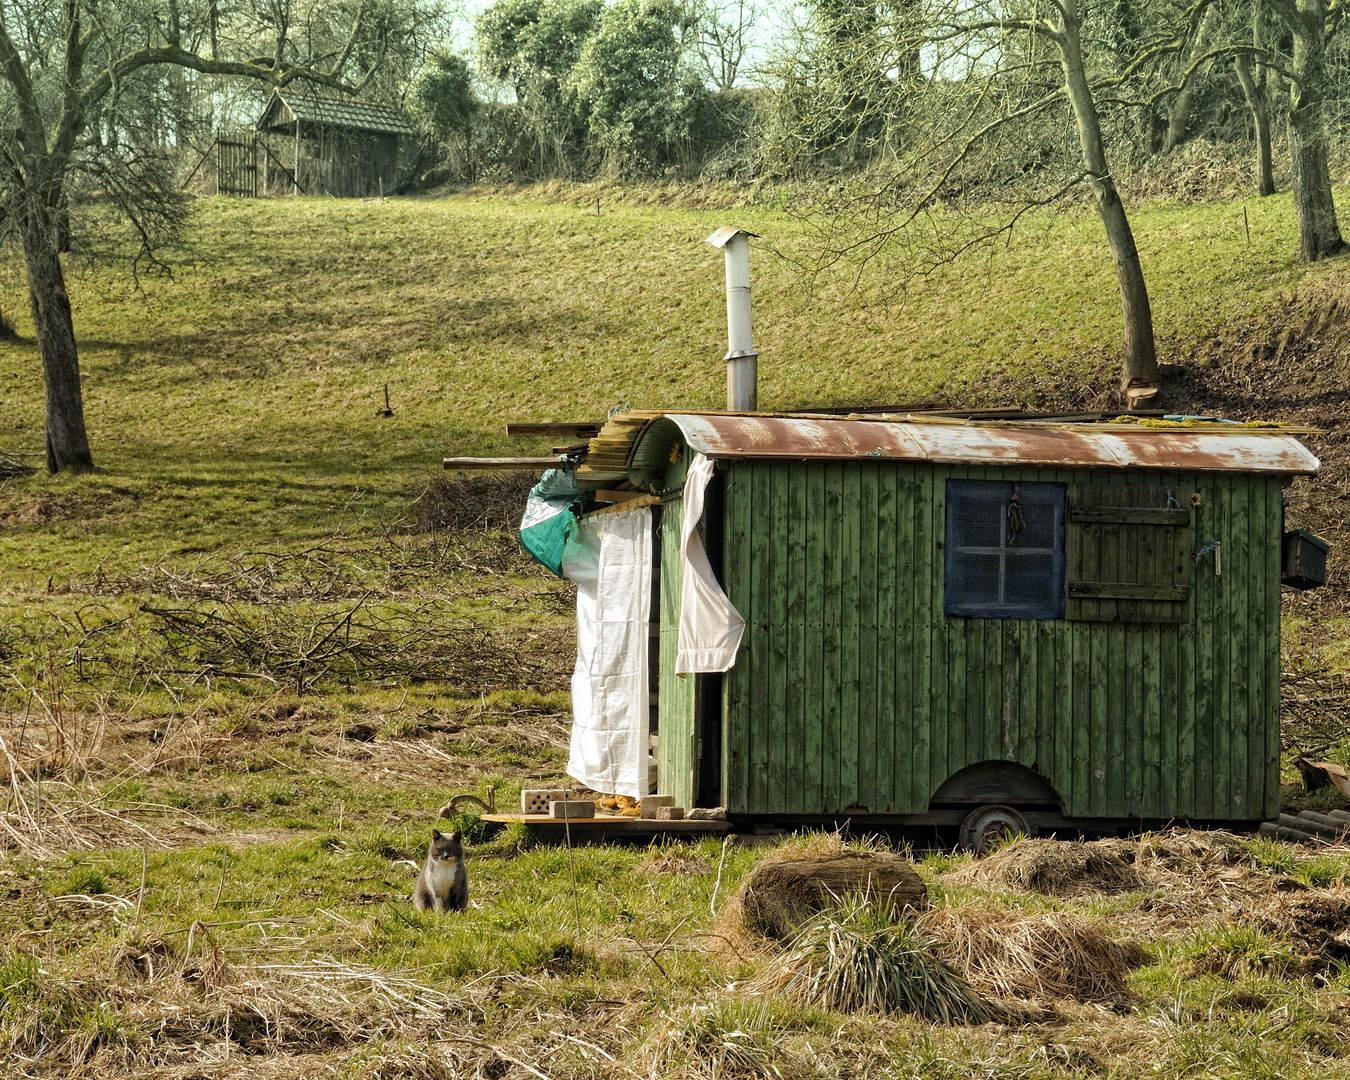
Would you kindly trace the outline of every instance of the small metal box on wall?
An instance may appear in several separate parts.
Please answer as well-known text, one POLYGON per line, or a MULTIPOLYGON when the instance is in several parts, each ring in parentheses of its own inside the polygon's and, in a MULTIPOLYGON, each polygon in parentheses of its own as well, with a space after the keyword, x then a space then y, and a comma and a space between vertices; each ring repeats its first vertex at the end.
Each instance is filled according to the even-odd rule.
POLYGON ((1326 560, 1328 544, 1304 529, 1285 532, 1283 538, 1281 583, 1302 590, 1314 588, 1324 585, 1326 581, 1326 560))

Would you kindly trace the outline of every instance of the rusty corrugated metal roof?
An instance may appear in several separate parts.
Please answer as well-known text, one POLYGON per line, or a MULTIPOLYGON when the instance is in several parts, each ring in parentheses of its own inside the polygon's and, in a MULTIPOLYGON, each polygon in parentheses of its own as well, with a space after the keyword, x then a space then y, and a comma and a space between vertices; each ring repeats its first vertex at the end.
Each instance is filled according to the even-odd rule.
POLYGON ((390 106, 361 100, 302 93, 291 90, 276 90, 259 123, 260 130, 283 119, 290 123, 296 119, 308 123, 396 135, 415 135, 415 130, 400 111, 390 106), (285 105, 290 117, 277 116, 279 105, 285 105))
POLYGON ((1319 471, 1320 463, 1294 436, 1276 429, 1112 425, 982 424, 954 421, 838 418, 712 413, 658 413, 634 410, 614 417, 591 444, 591 454, 578 473, 578 479, 609 482, 626 478, 642 439, 655 424, 673 425, 693 449, 713 459, 747 458, 793 460, 890 459, 950 464, 1117 468, 1311 475, 1319 471))

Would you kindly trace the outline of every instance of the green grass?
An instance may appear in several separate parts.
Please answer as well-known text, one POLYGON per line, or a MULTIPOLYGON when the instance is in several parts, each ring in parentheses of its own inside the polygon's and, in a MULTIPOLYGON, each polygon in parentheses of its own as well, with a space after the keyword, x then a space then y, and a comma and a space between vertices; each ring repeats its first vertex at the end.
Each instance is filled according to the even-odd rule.
MULTIPOLYGON (((615 405, 716 408, 724 397, 721 256, 700 240, 725 219, 765 234, 753 257, 763 408, 855 401, 1003 398, 988 382, 1000 373, 1095 371, 1119 347, 1119 304, 1099 223, 1083 208, 1034 219, 1005 247, 969 259, 913 286, 899 306, 880 307, 871 277, 854 293, 845 274, 806 292, 788 257, 811 249, 808 231, 787 214, 759 208, 712 211, 619 205, 597 217, 575 206, 530 199, 464 198, 377 202, 209 199, 193 208, 190 241, 171 279, 149 279, 140 293, 120 271, 71 266, 70 282, 97 476, 11 481, 0 496, 0 558, 8 589, 32 587, 96 565, 270 545, 358 529, 407 505, 449 453, 546 452, 548 442, 507 441, 501 424, 508 419, 595 419, 615 405), (378 417, 387 382, 395 416, 378 417)), ((1282 196, 1249 204, 1253 241, 1247 246, 1239 204, 1147 205, 1133 211, 1164 358, 1226 335, 1273 308, 1309 271, 1296 265, 1291 203, 1282 196)), ((11 250, 0 266, 0 305, 29 341, 0 346, 7 426, 3 450, 36 454, 42 447, 42 391, 18 260, 11 250)))
MULTIPOLYGON (((1343 1075, 1345 972, 1277 974, 1288 946, 1262 930, 1198 927, 1149 944, 1159 960, 1134 974, 1135 1013, 1068 1012, 1062 1021, 938 1030, 913 1017, 864 1015, 744 992, 771 957, 724 935, 725 900, 764 851, 708 842, 666 847, 703 871, 650 873, 646 850, 536 847, 519 827, 493 835, 474 815, 455 819, 469 843, 472 910, 452 918, 416 914, 407 899, 439 808, 452 793, 495 785, 500 808, 516 804, 522 786, 557 782, 566 763, 569 592, 519 556, 508 530, 453 534, 418 531, 418 500, 447 454, 541 453, 551 444, 505 439, 505 419, 598 420, 612 406, 717 407, 724 398, 721 258, 701 238, 729 221, 765 234, 753 257, 764 407, 930 398, 1033 405, 1040 385, 1102 378, 1118 345, 1118 302, 1097 219, 1080 209, 1031 219, 1008 246, 953 266, 886 308, 877 300, 886 276, 824 278, 807 292, 790 265, 811 243, 802 223, 771 206, 713 211, 618 203, 597 216, 569 203, 524 195, 379 202, 206 200, 194 206, 191 238, 172 279, 146 281, 144 294, 110 269, 70 267, 96 474, 0 480, 0 734, 31 768, 42 745, 45 827, 63 829, 58 814, 111 814, 45 858, 0 854, 0 1074, 87 1069, 129 1075, 219 1040, 251 1008, 268 1017, 266 1053, 301 1055, 337 1045, 332 1068, 351 1076, 520 1075, 520 1059, 555 1077, 953 1077, 1343 1075), (367 642, 380 645, 378 619, 418 619, 437 670, 414 677, 340 664, 310 681, 281 662, 298 633, 359 603, 367 642), (224 674, 199 651, 174 654, 163 617, 145 609, 211 611, 267 639, 248 677, 224 674), (525 672, 465 674, 455 663, 501 652, 526 658, 525 672), (399 979, 408 1000, 435 1000, 434 1021, 374 989, 379 978, 399 979), (431 1030, 469 1033, 507 1053, 430 1040, 431 1030), (209 590, 257 578, 266 586, 225 600, 209 590), (330 962, 355 974, 331 985, 318 977, 330 962), (388 382, 394 417, 377 417, 388 382)), ((1297 267, 1288 197, 1249 202, 1250 248, 1238 203, 1134 208, 1164 360, 1203 355, 1241 340, 1307 277, 1343 274, 1339 266, 1297 267)), ((5 453, 42 451, 42 391, 16 256, 0 259, 0 308, 28 340, 0 346, 5 453)), ((929 855, 920 866, 935 899, 1134 921, 1154 896, 1051 898, 946 883, 968 856, 929 855)), ((1348 861, 1256 841, 1254 864, 1318 890, 1343 884, 1348 861)))

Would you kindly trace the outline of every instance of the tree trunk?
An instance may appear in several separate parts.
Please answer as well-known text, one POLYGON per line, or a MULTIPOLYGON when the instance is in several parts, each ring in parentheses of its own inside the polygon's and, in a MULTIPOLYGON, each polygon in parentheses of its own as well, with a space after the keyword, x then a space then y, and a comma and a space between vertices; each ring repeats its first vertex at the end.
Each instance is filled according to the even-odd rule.
POLYGON ((1139 257, 1128 220, 1106 160, 1099 119, 1083 62, 1076 0, 1065 0, 1063 7, 1064 18, 1056 37, 1061 52, 1067 87, 1078 127, 1085 170, 1091 178, 1094 195, 1113 256, 1124 315, 1124 347, 1122 382, 1123 388, 1156 386, 1158 373, 1150 304, 1139 257))
MULTIPOLYGON (((1194 78, 1194 73, 1187 77, 1176 97, 1169 112, 1168 128, 1162 149, 1162 153, 1169 153, 1176 148, 1184 141, 1190 115, 1194 78)), ((1202 18, 1190 58, 1191 65, 1207 50, 1210 33, 1215 19, 1216 7, 1210 6, 1202 18)))
POLYGON ((1326 19, 1325 0, 1298 0, 1298 19, 1287 19, 1294 38, 1289 138, 1293 178, 1292 186, 1302 260, 1311 261, 1339 254, 1347 249, 1339 228, 1332 194, 1323 106, 1326 90, 1326 19))
POLYGON ((53 230, 42 211, 33 211, 23 231, 23 247, 32 313, 43 371, 46 409, 47 467, 52 474, 66 467, 82 472, 93 468, 93 463, 85 427, 77 348, 73 328, 72 313, 53 230))
POLYGON ((1240 53, 1235 59, 1235 67, 1243 93, 1252 115, 1257 151, 1257 178, 1258 194, 1263 197, 1274 194, 1270 116, 1270 104, 1264 66, 1255 75, 1251 68, 1249 56, 1240 53))

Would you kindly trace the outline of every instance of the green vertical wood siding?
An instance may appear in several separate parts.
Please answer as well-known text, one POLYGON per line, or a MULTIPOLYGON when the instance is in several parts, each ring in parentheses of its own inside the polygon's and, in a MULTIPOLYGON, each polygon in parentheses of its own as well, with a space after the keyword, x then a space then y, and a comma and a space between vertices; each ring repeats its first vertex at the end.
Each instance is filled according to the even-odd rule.
MULTIPOLYGON (((922 813, 943 781, 968 765, 991 760, 1019 762, 1048 778, 1073 817, 1256 820, 1278 813, 1279 560, 1281 481, 1267 476, 948 467, 891 462, 807 463, 735 461, 726 468, 726 581, 730 598, 748 622, 740 655, 726 682, 724 801, 733 812, 752 814, 922 813), (1192 534, 1196 546, 1222 541, 1222 575, 1208 554, 1192 567, 1188 618, 1181 622, 1036 621, 943 617, 945 498, 947 479, 1169 487, 1183 500, 1198 491, 1192 534)), ((663 565, 661 712, 662 789, 685 799, 681 770, 692 775, 693 682, 669 675, 678 610, 678 557, 668 538, 663 565)), ((678 532, 678 503, 667 504, 665 536, 678 532)))
MULTIPOLYGON (((658 709, 658 792, 675 796, 676 805, 688 807, 695 805, 696 755, 696 714, 695 677, 675 675, 682 575, 679 547, 684 504, 679 498, 664 503, 660 536, 661 550, 658 709)), ((682 463, 679 469, 677 484, 684 477, 682 463)))

